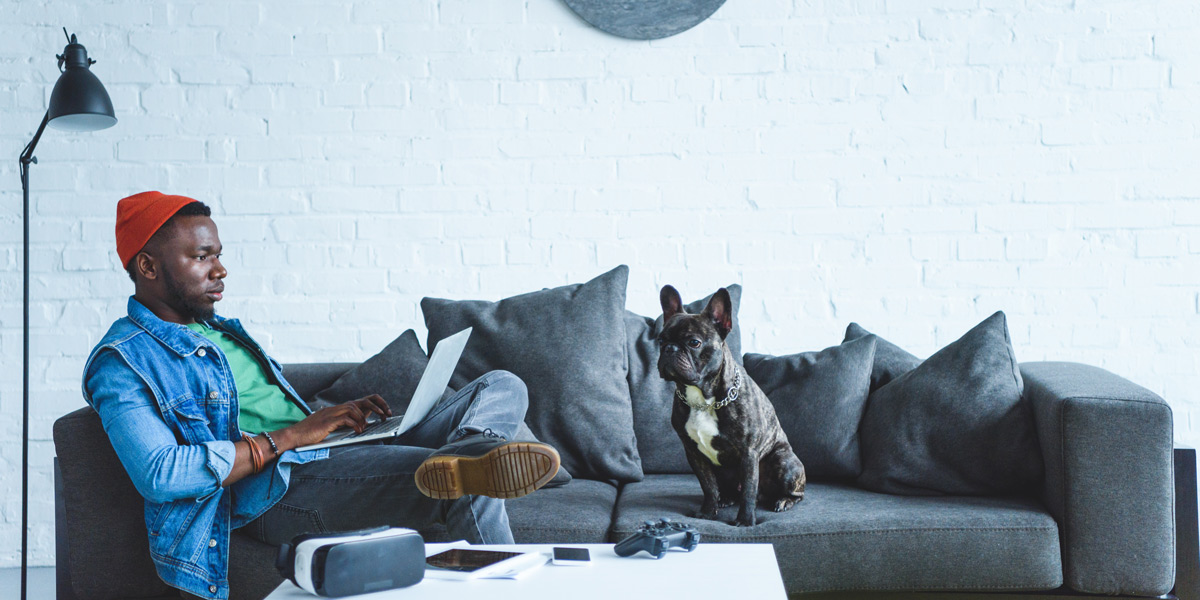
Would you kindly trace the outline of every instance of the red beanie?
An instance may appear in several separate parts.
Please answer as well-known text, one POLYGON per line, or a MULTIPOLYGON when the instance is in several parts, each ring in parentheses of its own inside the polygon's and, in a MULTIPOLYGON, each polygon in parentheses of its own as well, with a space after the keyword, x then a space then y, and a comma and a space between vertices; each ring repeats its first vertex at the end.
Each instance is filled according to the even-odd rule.
POLYGON ((118 202, 115 228, 117 251, 123 267, 129 264, 130 260, 140 251, 161 226, 185 205, 196 202, 194 199, 177 195, 167 195, 157 191, 148 191, 124 198, 118 202))

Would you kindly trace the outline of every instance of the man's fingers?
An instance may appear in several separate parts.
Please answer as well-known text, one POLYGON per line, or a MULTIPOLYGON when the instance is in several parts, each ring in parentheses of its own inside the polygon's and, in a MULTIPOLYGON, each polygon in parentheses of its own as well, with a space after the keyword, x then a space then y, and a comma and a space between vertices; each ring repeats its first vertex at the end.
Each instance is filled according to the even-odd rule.
POLYGON ((382 397, 376 394, 373 394, 354 401, 354 404, 360 408, 365 414, 370 413, 375 413, 385 418, 391 416, 390 409, 382 397))
POLYGON ((371 406, 373 411, 385 417, 390 417, 392 414, 390 407, 382 397, 377 394, 373 394, 365 398, 371 406))
POLYGON ((390 417, 392 414, 390 407, 384 399, 383 397, 377 394, 373 394, 368 397, 376 407, 380 409, 382 415, 390 417))
POLYGON ((361 433, 362 429, 367 425, 365 416, 359 407, 352 402, 341 405, 345 407, 343 414, 344 419, 351 423, 351 427, 358 433, 361 433))

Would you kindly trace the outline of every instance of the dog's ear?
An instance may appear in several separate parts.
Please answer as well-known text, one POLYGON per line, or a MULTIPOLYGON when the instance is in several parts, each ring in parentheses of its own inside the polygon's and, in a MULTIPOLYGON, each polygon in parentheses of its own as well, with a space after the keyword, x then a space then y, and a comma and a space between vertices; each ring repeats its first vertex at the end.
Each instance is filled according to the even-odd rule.
POLYGON ((724 340, 732 328, 732 303, 730 297, 726 288, 720 288, 712 297, 704 310, 703 315, 710 319, 715 325, 721 338, 724 340))
POLYGON ((663 320, 664 324, 670 320, 675 315, 682 312, 682 302, 681 297, 678 291, 670 285, 665 285, 660 292, 660 302, 663 312, 663 320))

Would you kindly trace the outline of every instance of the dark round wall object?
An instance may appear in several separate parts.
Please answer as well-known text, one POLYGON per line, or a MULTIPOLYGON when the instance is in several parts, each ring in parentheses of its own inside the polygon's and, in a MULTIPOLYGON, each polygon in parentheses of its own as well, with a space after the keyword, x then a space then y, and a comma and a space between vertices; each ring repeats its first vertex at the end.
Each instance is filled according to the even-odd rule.
POLYGON ((591 25, 610 34, 630 39, 647 40, 665 38, 689 29, 709 18, 726 0, 563 0, 571 9, 591 25))

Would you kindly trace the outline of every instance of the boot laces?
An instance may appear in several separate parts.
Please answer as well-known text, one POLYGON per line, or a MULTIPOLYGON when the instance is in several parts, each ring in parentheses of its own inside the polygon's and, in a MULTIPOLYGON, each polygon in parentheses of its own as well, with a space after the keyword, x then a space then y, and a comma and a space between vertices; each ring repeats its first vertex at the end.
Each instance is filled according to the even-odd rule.
POLYGON ((486 428, 479 434, 489 438, 494 438, 506 441, 508 440, 504 436, 495 432, 490 428, 486 428))

